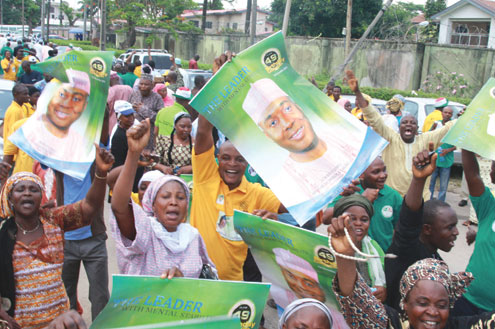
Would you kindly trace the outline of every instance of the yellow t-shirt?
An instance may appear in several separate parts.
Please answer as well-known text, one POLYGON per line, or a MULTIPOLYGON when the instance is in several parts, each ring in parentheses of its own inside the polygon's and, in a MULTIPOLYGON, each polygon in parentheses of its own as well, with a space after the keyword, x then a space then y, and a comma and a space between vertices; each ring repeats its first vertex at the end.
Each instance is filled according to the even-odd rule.
POLYGON ((23 106, 24 110, 24 114, 28 116, 26 117, 30 117, 33 113, 34 115, 35 109, 31 103, 24 103, 23 106))
POLYGON ((131 192, 131 197, 132 201, 133 201, 137 204, 141 206, 141 204, 139 198, 139 194, 137 193, 131 192))
POLYGON ((206 245, 209 256, 215 264, 218 271, 219 279, 243 281, 243 272, 242 267, 247 255, 247 246, 242 240, 238 241, 231 230, 226 230, 233 219, 234 209, 251 213, 256 209, 265 209, 272 212, 277 212, 280 205, 279 201, 272 191, 256 183, 249 183, 244 176, 240 185, 231 191, 220 176, 214 154, 214 147, 198 156, 193 149, 192 157, 193 177, 193 200, 191 208, 191 225, 197 228, 206 245), (224 226, 218 229, 223 233, 217 232, 217 223, 224 226))
MULTIPOLYGON (((15 155, 15 165, 13 170, 13 174, 24 171, 28 172, 32 172, 33 168, 34 160, 28 155, 11 142, 9 139, 4 139, 4 155, 15 155)), ((23 119, 19 120, 14 123, 11 128, 11 133, 15 132, 20 126, 26 122, 28 118, 23 119)))
POLYGON ((442 112, 438 110, 434 110, 433 112, 428 115, 425 119, 422 130, 423 133, 429 131, 430 131, 431 128, 435 121, 438 121, 443 119, 442 114, 442 112))
POLYGON ((136 66, 134 72, 134 74, 140 78, 141 76, 142 70, 142 66, 136 66))
POLYGON ((4 72, 4 74, 3 78, 8 80, 15 81, 16 81, 16 75, 18 71, 20 65, 18 61, 14 59, 13 63, 12 63, 8 72, 6 70, 9 64, 9 60, 5 58, 1 61, 1 65, 4 72))
POLYGON ((28 118, 28 109, 20 105, 14 101, 12 101, 11 105, 7 108, 4 119, 4 124, 3 137, 4 141, 11 135, 12 131, 12 127, 15 122, 24 118, 28 118))
POLYGON ((355 107, 355 108, 351 110, 351 114, 353 115, 360 120, 366 120, 366 118, 365 118, 361 109, 357 107, 355 107))

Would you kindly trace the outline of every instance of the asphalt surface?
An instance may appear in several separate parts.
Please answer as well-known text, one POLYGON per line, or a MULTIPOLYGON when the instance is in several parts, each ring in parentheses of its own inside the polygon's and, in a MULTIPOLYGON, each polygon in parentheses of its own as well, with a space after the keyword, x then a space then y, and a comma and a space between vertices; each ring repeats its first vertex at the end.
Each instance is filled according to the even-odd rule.
MULTIPOLYGON (((456 211, 459 221, 458 225, 459 235, 453 249, 448 253, 439 252, 453 272, 465 270, 472 252, 474 245, 468 246, 465 237, 467 229, 462 223, 469 218, 469 205, 464 207, 459 207, 457 202, 461 201, 459 184, 454 181, 449 187, 449 191, 447 194, 447 201, 456 211)), ((81 270, 78 291, 79 300, 84 310, 83 317, 87 324, 91 324, 91 312, 90 303, 88 299, 88 281, 82 265, 81 270)), ((118 274, 118 270, 116 260, 114 239, 108 234, 107 246, 109 259, 109 275, 118 274)), ((266 329, 277 329, 278 317, 276 311, 267 305, 264 312, 266 329)), ((110 208, 108 202, 105 205, 105 217, 108 222, 110 208)), ((326 226, 322 225, 316 230, 321 233, 326 233, 326 226)), ((111 277, 110 279, 110 292, 112 286, 111 277)), ((107 222, 107 228, 109 227, 107 222)))

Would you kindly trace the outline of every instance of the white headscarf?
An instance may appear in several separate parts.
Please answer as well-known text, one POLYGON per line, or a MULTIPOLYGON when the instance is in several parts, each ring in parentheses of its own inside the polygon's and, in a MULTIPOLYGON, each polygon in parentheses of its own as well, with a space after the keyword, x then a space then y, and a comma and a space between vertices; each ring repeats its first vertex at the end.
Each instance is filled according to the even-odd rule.
POLYGON ((309 298, 305 298, 296 300, 291 303, 285 308, 283 313, 279 321, 279 329, 283 329, 283 325, 287 322, 289 318, 299 310, 303 308, 312 306, 317 308, 321 310, 327 317, 330 325, 330 329, 332 328, 333 323, 333 319, 330 311, 326 305, 319 301, 315 299, 309 298))

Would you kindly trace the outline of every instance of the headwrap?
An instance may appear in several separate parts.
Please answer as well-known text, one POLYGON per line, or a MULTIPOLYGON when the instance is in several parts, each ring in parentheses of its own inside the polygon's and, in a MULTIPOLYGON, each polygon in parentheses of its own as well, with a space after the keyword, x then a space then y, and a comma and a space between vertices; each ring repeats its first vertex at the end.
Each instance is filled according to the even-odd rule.
POLYGON ((0 218, 8 218, 14 215, 14 210, 11 205, 9 201, 10 194, 15 185, 21 181, 31 181, 37 184, 40 188, 43 193, 44 187, 42 182, 40 178, 36 175, 32 173, 28 172, 18 172, 10 177, 4 185, 0 193, 0 218))
POLYGON ((318 276, 317 272, 314 269, 309 262, 293 254, 289 251, 285 249, 281 248, 274 248, 273 252, 275 255, 277 264, 285 268, 294 270, 305 275, 310 278, 319 283, 318 276))
POLYGON ((340 98, 337 102, 337 104, 344 108, 346 107, 344 106, 348 103, 350 103, 350 101, 349 100, 344 98, 340 98))
POLYGON ((400 95, 394 95, 386 104, 386 108, 392 113, 396 113, 404 109, 405 103, 404 98, 400 95))
POLYGON ((147 216, 154 216, 153 208, 153 204, 155 200, 157 194, 161 187, 168 182, 175 181, 179 183, 183 186, 186 195, 187 201, 189 204, 190 193, 188 185, 180 178, 170 175, 164 175, 164 176, 151 182, 151 183, 146 190, 142 200, 142 207, 147 216))
POLYGON ((152 182, 166 175, 161 172, 162 171, 156 170, 145 172, 139 181, 138 184, 138 186, 140 186, 142 182, 152 182))
POLYGON ((175 125, 180 119, 184 118, 188 118, 192 119, 190 114, 186 112, 181 112, 177 113, 174 117, 174 127, 175 125))
POLYGON ((429 280, 438 282, 444 286, 448 294, 451 308, 453 307, 455 302, 464 292, 474 278, 470 272, 466 272, 450 273, 448 266, 444 261, 431 258, 427 258, 416 262, 406 270, 401 279, 399 288, 401 296, 400 303, 400 308, 404 310, 404 303, 408 294, 419 280, 429 280))
POLYGON ((142 73, 140 77, 141 80, 148 80, 152 82, 153 82, 153 75, 144 73, 142 73))
POLYGON ((158 83, 158 85, 157 83, 153 89, 153 93, 154 92, 158 93, 158 91, 164 88, 166 88, 165 84, 161 83, 158 83))
POLYGON ((294 301, 287 306, 284 311, 279 320, 279 326, 278 324, 279 329, 282 329, 284 324, 286 324, 290 317, 298 311, 303 308, 308 307, 315 307, 322 311, 327 317, 329 321, 330 327, 328 328, 332 328, 333 323, 333 319, 330 311, 327 306, 323 303, 315 299, 309 298, 299 299, 294 301))
POLYGON ((351 194, 353 195, 343 197, 336 202, 334 206, 334 212, 333 217, 337 217, 343 214, 349 207, 354 206, 359 206, 364 208, 370 218, 373 216, 374 212, 372 203, 365 197, 359 194, 351 194))

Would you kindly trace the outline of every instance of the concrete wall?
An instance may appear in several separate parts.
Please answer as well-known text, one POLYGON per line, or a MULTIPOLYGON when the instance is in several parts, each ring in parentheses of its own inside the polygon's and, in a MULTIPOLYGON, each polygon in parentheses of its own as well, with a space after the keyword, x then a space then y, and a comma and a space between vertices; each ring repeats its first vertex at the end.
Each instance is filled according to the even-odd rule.
MULTIPOLYGON (((380 41, 367 40, 356 54, 349 66, 361 80, 361 85, 373 87, 385 87, 403 90, 419 89, 421 83, 428 75, 439 71, 463 73, 475 94, 488 78, 495 75, 495 61, 494 57, 495 49, 469 48, 445 45, 380 41)), ((333 73, 344 60, 344 42, 340 39, 301 37, 287 37, 286 42, 290 64, 302 75, 309 76, 324 72, 333 73)), ((227 50, 238 52, 250 46, 249 37, 244 35, 217 35, 179 34, 177 38, 167 34, 159 35, 152 48, 164 48, 186 62, 197 53, 201 56, 200 62, 212 63, 215 57, 227 50)), ((135 48, 143 48, 145 35, 138 34, 135 48)), ((257 42, 264 37, 256 37, 257 42)))

